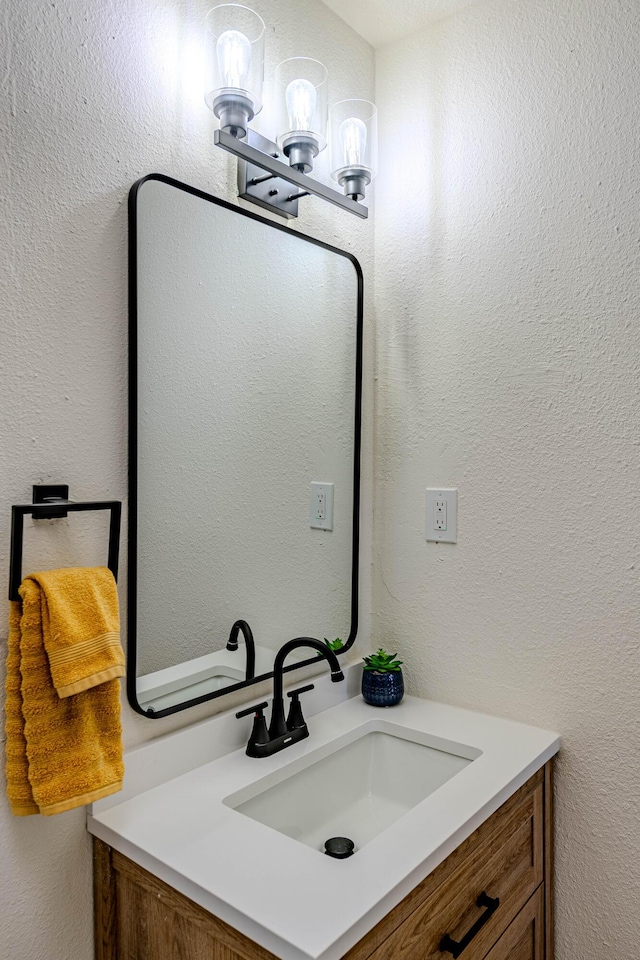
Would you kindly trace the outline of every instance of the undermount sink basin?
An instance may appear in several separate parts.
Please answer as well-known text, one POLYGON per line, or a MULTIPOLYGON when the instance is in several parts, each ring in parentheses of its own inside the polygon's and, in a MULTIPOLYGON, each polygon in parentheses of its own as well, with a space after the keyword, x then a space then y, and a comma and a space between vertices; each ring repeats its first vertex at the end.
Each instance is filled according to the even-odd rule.
POLYGON ((252 791, 242 790, 225 798, 223 802, 238 812, 322 852, 327 839, 339 836, 353 840, 356 852, 480 756, 481 751, 466 745, 429 737, 383 721, 375 721, 357 737, 331 751, 319 751, 304 758, 287 777, 274 784, 271 776, 256 782, 252 791))

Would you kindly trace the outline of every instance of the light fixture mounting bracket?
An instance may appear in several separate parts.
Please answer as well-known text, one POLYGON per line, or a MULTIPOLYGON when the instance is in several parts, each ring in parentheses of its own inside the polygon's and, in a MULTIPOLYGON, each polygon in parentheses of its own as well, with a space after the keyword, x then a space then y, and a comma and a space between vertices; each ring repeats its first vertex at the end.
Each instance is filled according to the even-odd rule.
POLYGON ((281 159, 282 153, 275 144, 249 129, 247 140, 240 140, 217 128, 214 132, 214 144, 237 157, 240 161, 238 172, 239 196, 288 219, 297 216, 297 205, 299 196, 310 194, 325 200, 364 219, 368 218, 368 208, 319 181, 291 167, 281 159), (266 174, 272 175, 269 179, 265 179, 266 174))
MULTIPOLYGON (((266 209, 287 219, 297 218, 298 212, 297 189, 293 188, 291 183, 272 173, 265 173, 265 168, 239 157, 238 162, 238 197, 250 201, 266 209)), ((260 152, 286 164, 286 158, 276 144, 249 128, 246 142, 260 152)))

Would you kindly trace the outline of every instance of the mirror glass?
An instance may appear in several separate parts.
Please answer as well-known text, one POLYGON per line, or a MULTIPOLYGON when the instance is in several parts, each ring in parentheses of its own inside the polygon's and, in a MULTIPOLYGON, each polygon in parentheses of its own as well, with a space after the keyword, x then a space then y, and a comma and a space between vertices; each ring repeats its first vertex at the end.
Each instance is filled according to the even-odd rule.
MULTIPOLYGON (((153 174, 134 185, 130 197, 130 405, 129 700, 137 711, 156 718, 270 675, 276 650, 294 636, 354 642, 357 625, 357 560, 362 311, 362 273, 354 257, 162 176, 153 174)), ((298 662, 313 663, 315 653, 298 649, 298 662)), ((295 654, 286 663, 296 667, 295 654)))

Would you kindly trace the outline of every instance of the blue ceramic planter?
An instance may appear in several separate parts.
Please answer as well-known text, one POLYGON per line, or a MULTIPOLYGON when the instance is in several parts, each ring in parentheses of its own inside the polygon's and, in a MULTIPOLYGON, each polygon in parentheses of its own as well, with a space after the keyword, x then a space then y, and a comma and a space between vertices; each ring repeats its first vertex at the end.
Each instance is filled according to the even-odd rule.
POLYGON ((362 695, 365 701, 373 706, 386 707, 393 706, 402 700, 404 693, 404 684, 402 670, 385 673, 380 673, 370 670, 363 670, 362 683, 362 695))

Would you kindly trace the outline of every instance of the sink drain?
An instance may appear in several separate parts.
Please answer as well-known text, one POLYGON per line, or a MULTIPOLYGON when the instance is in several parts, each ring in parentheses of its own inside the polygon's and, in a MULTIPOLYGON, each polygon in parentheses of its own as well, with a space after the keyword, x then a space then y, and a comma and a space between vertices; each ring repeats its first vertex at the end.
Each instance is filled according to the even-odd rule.
POLYGON ((344 859, 354 854, 355 847, 354 842, 348 838, 344 837, 334 837, 325 841, 325 854, 334 858, 344 859))

